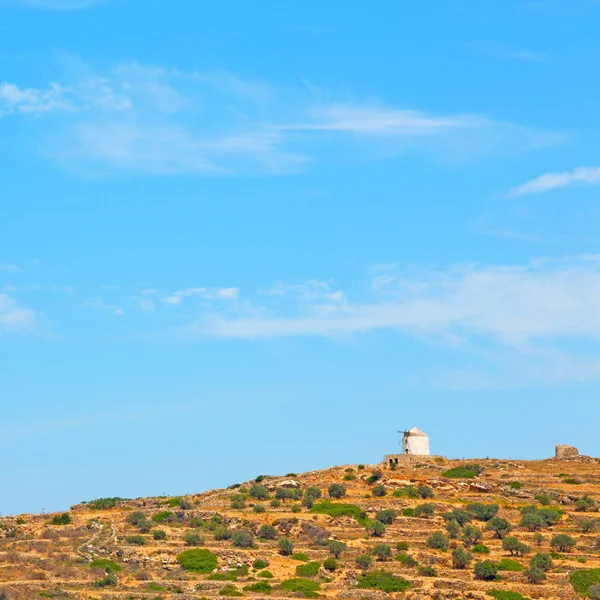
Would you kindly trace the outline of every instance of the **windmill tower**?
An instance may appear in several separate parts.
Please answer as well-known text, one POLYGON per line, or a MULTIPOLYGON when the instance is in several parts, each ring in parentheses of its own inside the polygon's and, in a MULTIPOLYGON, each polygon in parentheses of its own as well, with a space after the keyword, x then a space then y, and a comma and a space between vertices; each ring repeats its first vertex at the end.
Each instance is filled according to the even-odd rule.
POLYGON ((402 444, 402 453, 410 455, 430 455, 429 437, 422 431, 416 427, 411 428, 413 429, 398 432, 402 434, 401 446, 402 444))

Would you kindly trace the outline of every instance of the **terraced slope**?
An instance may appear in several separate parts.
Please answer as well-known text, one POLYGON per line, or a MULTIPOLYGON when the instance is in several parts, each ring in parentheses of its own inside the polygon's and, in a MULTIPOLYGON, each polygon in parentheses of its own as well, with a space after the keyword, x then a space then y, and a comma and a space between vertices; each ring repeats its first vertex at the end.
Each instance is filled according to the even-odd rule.
POLYGON ((0 598, 11 600, 42 598, 104 599, 191 599, 236 596, 252 598, 279 597, 394 598, 497 598, 508 600, 524 598, 575 598, 577 592, 593 596, 600 581, 600 533, 598 508, 600 497, 600 462, 583 457, 576 460, 531 462, 495 460, 447 461, 441 458, 401 465, 394 470, 381 466, 350 465, 282 477, 263 477, 225 489, 177 498, 112 499, 76 505, 67 513, 0 518, 0 598))

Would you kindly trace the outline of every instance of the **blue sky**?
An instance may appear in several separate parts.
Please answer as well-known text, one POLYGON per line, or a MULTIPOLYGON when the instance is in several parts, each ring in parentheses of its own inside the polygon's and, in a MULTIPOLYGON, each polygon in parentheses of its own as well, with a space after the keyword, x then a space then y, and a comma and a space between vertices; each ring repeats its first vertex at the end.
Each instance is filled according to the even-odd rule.
POLYGON ((354 462, 374 462, 397 447, 396 429, 417 426, 430 433, 433 452, 450 456, 547 457, 556 443, 572 443, 588 454, 600 454, 597 430, 600 363, 599 133, 597 65, 600 3, 589 0, 374 1, 282 2, 140 2, 136 0, 0 0, 0 512, 57 510, 91 497, 186 493, 229 484, 265 473, 284 473, 354 462))

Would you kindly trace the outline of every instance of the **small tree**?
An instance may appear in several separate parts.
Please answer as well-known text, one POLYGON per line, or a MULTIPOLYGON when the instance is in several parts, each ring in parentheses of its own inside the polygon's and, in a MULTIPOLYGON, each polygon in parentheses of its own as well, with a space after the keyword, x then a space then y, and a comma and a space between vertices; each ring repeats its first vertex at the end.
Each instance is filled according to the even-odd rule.
POLYGON ((570 536, 566 534, 558 534, 553 537, 550 542, 550 546, 560 552, 569 552, 575 547, 576 543, 574 539, 570 536))
POLYGON ((280 555, 287 556, 291 556, 293 553, 294 546, 292 541, 287 538, 281 538, 278 543, 278 550, 280 555))
POLYGON ((540 568, 536 567, 530 567, 528 570, 524 571, 524 574, 530 584, 539 584, 544 582, 547 577, 545 571, 540 568))
POLYGON ((391 525, 398 514, 396 510, 390 509, 386 509, 379 511, 376 515, 376 519, 386 525, 391 525))
POLYGON ((539 568, 545 571, 549 571, 553 566, 552 556, 548 553, 537 553, 530 558, 530 568, 539 568))
POLYGON ((489 520, 486 526, 486 530, 494 531, 497 538, 502 539, 512 530, 512 526, 506 519, 498 517, 494 517, 489 520))
POLYGON ((592 519, 583 519, 579 521, 580 532, 585 533, 592 533, 596 530, 597 526, 597 522, 592 519))
POLYGON ((474 545, 482 539, 483 533, 481 529, 477 527, 470 524, 466 524, 463 528, 463 532, 462 539, 467 545, 474 545))
POLYGON ((474 568, 474 572, 476 579, 488 581, 492 581, 496 579, 498 571, 498 567, 496 563, 490 560, 486 560, 476 563, 474 568))
POLYGON ((52 525, 67 525, 71 523, 71 518, 69 514, 67 513, 63 513, 59 515, 55 515, 51 521, 52 525))
POLYGON ((183 538, 186 545, 189 546, 199 546, 203 544, 204 540, 197 532, 193 531, 189 531, 185 533, 183 538))
POLYGON ((358 567, 364 571, 368 570, 372 563, 372 557, 368 555, 364 554, 363 555, 359 555, 356 559, 356 563, 358 567))
POLYGON ((346 496, 346 488, 343 484, 335 483, 328 486, 328 494, 331 498, 338 499, 342 498, 342 497, 346 496))
POLYGON ((232 544, 237 547, 244 548, 249 548, 253 547, 254 543, 254 536, 252 532, 247 530, 242 529, 233 533, 232 538, 232 544))
POLYGON ((518 555, 520 548, 522 544, 518 538, 514 537, 507 537, 502 540, 502 546, 503 550, 510 552, 511 555, 518 555))
POLYGON ((520 526, 529 530, 530 531, 538 531, 543 528, 545 524, 543 519, 539 513, 535 512, 531 512, 523 514, 521 519, 520 526))
POLYGON ((478 520, 486 522, 495 517, 499 509, 499 505, 494 503, 490 504, 478 503, 472 503, 467 505, 467 510, 474 515, 474 517, 478 520))
POLYGON ((595 507, 595 501, 587 495, 582 496, 584 497, 578 499, 575 504, 576 510, 584 512, 595 507))
POLYGON ((446 521, 454 520, 458 522, 461 526, 473 519, 473 514, 466 510, 462 509, 454 509, 454 510, 444 514, 443 516, 446 521))
POLYGON ((386 528, 384 524, 380 521, 376 520, 369 523, 368 529, 370 533, 374 537, 381 537, 385 534, 386 528))
POLYGON ((269 498, 269 492, 266 487, 261 485, 255 484, 250 488, 249 493, 250 496, 258 500, 265 500, 269 498))
POLYGON ((165 540, 167 537, 165 530, 158 529, 152 531, 152 535, 154 540, 160 541, 161 540, 165 540))
POLYGON ((545 539, 543 535, 541 533, 537 532, 533 534, 533 540, 535 544, 539 547, 542 545, 545 539))
POLYGON ((458 569, 465 569, 469 565, 472 560, 472 554, 464 549, 457 546, 452 552, 452 564, 453 568, 458 569))
POLYGON ((328 541, 327 547, 330 552, 336 559, 340 558, 342 554, 347 548, 346 544, 342 542, 336 540, 328 541))
POLYGON ((416 489, 418 495, 423 499, 433 498, 434 494, 432 488, 428 486, 424 485, 419 485, 416 489))
POLYGON ((460 526, 458 522, 456 520, 452 519, 447 522, 446 528, 448 535, 451 539, 457 539, 459 535, 460 531, 460 526))
POLYGON ((373 555, 380 561, 387 561, 391 556, 391 546, 385 543, 381 543, 375 545, 372 550, 373 555))
POLYGON ((441 532, 434 532, 427 540, 427 546, 432 549, 447 550, 449 546, 449 541, 447 537, 441 532))
POLYGON ((277 530, 272 525, 264 524, 258 529, 257 535, 260 539, 269 540, 273 540, 277 538, 277 530))

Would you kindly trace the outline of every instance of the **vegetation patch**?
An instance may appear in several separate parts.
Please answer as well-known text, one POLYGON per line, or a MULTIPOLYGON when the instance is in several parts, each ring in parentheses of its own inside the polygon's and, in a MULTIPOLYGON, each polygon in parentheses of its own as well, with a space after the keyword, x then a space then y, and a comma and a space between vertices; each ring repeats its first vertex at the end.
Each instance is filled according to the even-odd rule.
POLYGON ((95 510, 105 510, 114 508, 118 502, 126 501, 127 499, 122 498, 118 497, 113 497, 111 498, 101 498, 90 501, 87 504, 88 508, 95 510))
POLYGON ((369 521, 365 512, 365 511, 356 505, 343 503, 335 503, 326 500, 314 504, 308 512, 319 514, 326 514, 333 517, 347 516, 355 518, 357 522, 363 526, 367 525, 369 521))
POLYGON ((471 479, 476 477, 482 473, 483 469, 479 464, 473 463, 474 464, 461 465, 442 472, 442 476, 450 478, 463 479, 471 479))
POLYGON ((207 574, 212 572, 216 568, 218 563, 217 556, 207 549, 190 549, 178 554, 177 559, 184 570, 207 574))
POLYGON ((586 570, 576 570, 570 575, 569 580, 575 592, 590 597, 590 587, 597 585, 600 585, 600 569, 588 569, 586 570))
POLYGON ((376 589, 387 593, 394 592, 402 592, 408 590, 410 586, 409 582, 403 578, 385 570, 379 570, 370 572, 361 576, 358 582, 358 588, 365 589, 376 589))
POLYGON ((281 590, 297 593, 307 598, 315 598, 320 596, 316 593, 320 588, 320 584, 312 580, 300 578, 294 578, 283 581, 280 586, 281 590))
POLYGON ((314 577, 318 574, 321 564, 313 561, 314 562, 309 562, 305 564, 299 565, 296 568, 296 575, 299 577, 314 577))
POLYGON ((502 558, 498 564, 498 570, 501 571, 519 572, 523 571, 523 565, 518 561, 514 559, 508 558, 502 558))
POLYGON ((530 600, 517 592, 506 590, 498 590, 494 589, 487 592, 488 595, 498 600, 530 600))
POLYGON ((99 558, 94 560, 90 562, 90 567, 95 568, 100 568, 104 570, 108 573, 113 572, 120 572, 122 569, 120 565, 113 561, 109 559, 103 558, 99 558))

